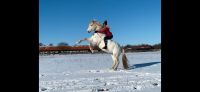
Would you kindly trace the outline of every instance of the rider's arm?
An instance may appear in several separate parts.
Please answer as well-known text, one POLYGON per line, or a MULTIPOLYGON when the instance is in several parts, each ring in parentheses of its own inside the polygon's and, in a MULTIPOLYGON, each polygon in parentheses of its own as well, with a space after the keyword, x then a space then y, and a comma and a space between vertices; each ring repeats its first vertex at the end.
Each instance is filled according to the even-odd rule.
POLYGON ((97 32, 100 33, 105 33, 106 29, 107 30, 109 29, 106 27, 101 29, 97 32))

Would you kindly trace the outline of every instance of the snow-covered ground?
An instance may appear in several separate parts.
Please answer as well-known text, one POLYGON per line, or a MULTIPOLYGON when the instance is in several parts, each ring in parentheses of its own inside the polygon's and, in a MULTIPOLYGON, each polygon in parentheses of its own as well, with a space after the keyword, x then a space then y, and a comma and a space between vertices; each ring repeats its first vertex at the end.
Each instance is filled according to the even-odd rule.
POLYGON ((113 62, 110 54, 84 54, 62 55, 39 56, 39 91, 42 92, 161 92, 161 51, 154 52, 144 52, 130 53, 126 53, 130 66, 135 69, 123 70, 122 66, 121 57, 120 58, 120 64, 117 71, 110 70, 113 62))

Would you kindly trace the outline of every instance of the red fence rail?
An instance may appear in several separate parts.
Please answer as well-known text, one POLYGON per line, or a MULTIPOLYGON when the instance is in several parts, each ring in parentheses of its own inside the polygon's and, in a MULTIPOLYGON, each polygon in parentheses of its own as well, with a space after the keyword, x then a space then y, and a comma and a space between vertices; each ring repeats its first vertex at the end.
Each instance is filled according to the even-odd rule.
POLYGON ((90 46, 47 46, 43 47, 39 47, 39 52, 52 51, 81 51, 90 50, 89 47, 90 46))

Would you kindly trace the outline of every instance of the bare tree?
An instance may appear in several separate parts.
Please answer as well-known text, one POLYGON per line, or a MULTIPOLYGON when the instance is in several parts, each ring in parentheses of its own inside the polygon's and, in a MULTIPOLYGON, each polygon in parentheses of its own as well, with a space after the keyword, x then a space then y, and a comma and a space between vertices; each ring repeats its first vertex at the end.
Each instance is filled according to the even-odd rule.
POLYGON ((53 46, 52 42, 51 44, 50 42, 49 46, 53 46))
POLYGON ((44 44, 43 43, 39 43, 39 46, 44 46, 44 44))
POLYGON ((59 44, 58 42, 58 46, 68 46, 68 43, 64 42, 60 42, 59 44))
POLYGON ((161 43, 160 43, 153 45, 153 48, 156 49, 161 49, 161 43))

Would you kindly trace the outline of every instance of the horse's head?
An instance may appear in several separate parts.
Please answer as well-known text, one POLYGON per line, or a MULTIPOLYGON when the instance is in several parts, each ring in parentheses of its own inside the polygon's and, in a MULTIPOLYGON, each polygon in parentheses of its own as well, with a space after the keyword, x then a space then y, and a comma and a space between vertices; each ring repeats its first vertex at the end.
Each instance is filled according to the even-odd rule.
POLYGON ((100 23, 95 20, 93 20, 89 23, 87 31, 89 34, 90 32, 98 30, 102 27, 100 23))

